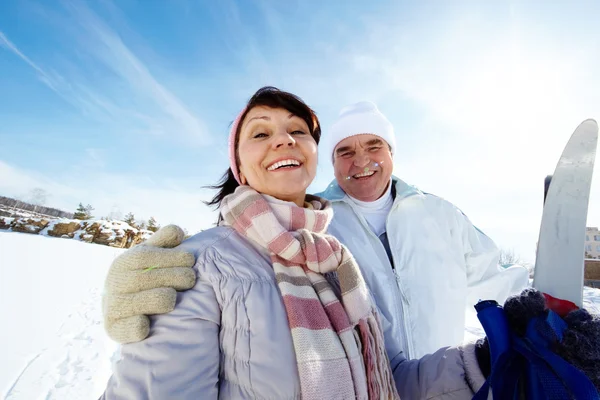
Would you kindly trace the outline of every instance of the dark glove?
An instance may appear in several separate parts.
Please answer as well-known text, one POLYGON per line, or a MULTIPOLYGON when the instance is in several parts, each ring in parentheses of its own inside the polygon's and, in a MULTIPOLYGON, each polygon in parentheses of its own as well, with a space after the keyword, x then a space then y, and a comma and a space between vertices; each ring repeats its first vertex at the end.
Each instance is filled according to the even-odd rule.
MULTIPOLYGON (((562 314, 566 327, 562 334, 562 339, 557 336, 551 338, 549 349, 579 370, 583 372, 600 393, 600 316, 591 314, 586 309, 577 309, 570 303, 547 296, 534 289, 526 289, 520 295, 509 298, 504 305, 504 311, 509 331, 519 338, 524 338, 532 320, 542 321, 548 316, 549 310, 557 311, 557 314, 562 314)), ((487 337, 476 342, 475 354, 481 370, 487 379, 491 372, 490 346, 487 337)), ((546 330, 542 334, 555 335, 554 332, 546 330)))
POLYGON ((491 372, 491 360, 489 344, 486 336, 477 340, 475 344, 475 355, 481 372, 486 379, 490 376, 491 372))

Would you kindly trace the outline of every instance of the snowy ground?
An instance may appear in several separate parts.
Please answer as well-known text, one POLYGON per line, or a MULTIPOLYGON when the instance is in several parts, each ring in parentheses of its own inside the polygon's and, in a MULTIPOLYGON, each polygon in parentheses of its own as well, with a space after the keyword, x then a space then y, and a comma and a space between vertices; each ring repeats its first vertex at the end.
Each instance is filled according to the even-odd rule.
MULTIPOLYGON (((106 272, 113 259, 124 250, 100 245, 43 236, 0 231, 0 320, 3 324, 0 335, 2 361, 0 365, 0 398, 11 400, 59 399, 64 400, 94 399, 100 396, 110 375, 111 361, 117 346, 106 337, 101 323, 101 290, 106 272)), ((586 307, 600 310, 600 290, 585 289, 586 307)), ((483 333, 474 314, 467 320, 466 338, 480 337, 483 333)))
POLYGON ((0 231, 0 317, 3 327, 0 331, 2 361, 0 365, 0 397, 7 400, 28 399, 84 399, 97 398, 102 391, 110 374, 111 357, 117 347, 105 335, 101 322, 100 296, 105 274, 113 259, 124 250, 95 244, 36 235, 0 231))

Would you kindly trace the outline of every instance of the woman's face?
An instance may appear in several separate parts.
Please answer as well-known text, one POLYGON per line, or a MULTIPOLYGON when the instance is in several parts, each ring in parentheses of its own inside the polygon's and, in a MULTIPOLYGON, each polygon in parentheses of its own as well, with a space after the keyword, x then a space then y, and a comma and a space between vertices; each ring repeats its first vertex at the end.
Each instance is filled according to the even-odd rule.
POLYGON ((281 200, 292 201, 301 207, 304 203, 306 190, 316 175, 317 157, 317 145, 305 121, 282 108, 272 108, 264 106, 258 106, 251 109, 247 114, 240 129, 238 145, 240 179, 242 184, 247 184, 258 192, 272 196, 281 200))

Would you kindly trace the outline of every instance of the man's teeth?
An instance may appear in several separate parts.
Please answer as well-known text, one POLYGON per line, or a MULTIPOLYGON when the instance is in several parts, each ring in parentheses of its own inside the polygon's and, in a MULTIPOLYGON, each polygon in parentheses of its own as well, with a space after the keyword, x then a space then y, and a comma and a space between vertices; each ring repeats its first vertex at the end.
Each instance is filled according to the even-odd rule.
POLYGON ((369 172, 365 172, 358 174, 357 174, 352 177, 356 178, 365 177, 373 175, 376 172, 374 171, 367 171, 369 172))
POLYGON ((269 167, 268 168, 269 172, 285 166, 299 166, 300 162, 296 160, 290 159, 286 160, 280 161, 274 164, 269 167))

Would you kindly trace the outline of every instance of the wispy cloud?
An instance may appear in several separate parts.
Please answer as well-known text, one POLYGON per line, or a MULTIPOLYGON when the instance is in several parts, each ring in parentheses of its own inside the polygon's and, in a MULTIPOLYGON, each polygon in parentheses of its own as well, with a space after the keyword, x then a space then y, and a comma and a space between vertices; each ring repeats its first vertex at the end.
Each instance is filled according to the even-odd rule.
POLYGON ((172 118, 172 122, 183 128, 182 133, 192 138, 210 139, 205 126, 196 116, 191 113, 183 103, 154 77, 147 67, 125 44, 119 35, 109 27, 91 10, 81 2, 71 2, 68 7, 74 18, 79 23, 81 28, 88 34, 88 38, 91 42, 86 47, 96 58, 120 77, 138 95, 152 102, 172 118))
MULTIPOLYGON (((23 60, 45 85, 90 117, 107 125, 94 139, 117 132, 135 132, 210 144, 205 121, 225 133, 209 148, 187 155, 194 164, 191 170, 213 175, 210 166, 226 159, 225 127, 245 100, 262 84, 271 84, 298 94, 320 114, 324 136, 342 105, 365 99, 376 101, 395 125, 398 144, 395 173, 402 178, 455 203, 498 242, 530 254, 534 248, 541 211, 542 179, 551 172, 571 130, 584 118, 598 116, 600 101, 598 78, 600 31, 582 33, 588 21, 541 13, 518 2, 473 7, 471 2, 457 2, 441 7, 385 4, 347 7, 316 7, 303 1, 278 5, 268 1, 250 4, 230 1, 198 5, 194 2, 177 3, 160 33, 180 42, 174 54, 202 65, 198 72, 178 73, 176 60, 167 64, 154 52, 152 38, 128 27, 145 27, 148 21, 135 25, 144 6, 130 4, 128 19, 112 1, 88 2, 66 0, 57 8, 40 3, 44 21, 58 21, 49 40, 56 40, 56 52, 49 58, 0 33, 0 45, 23 60), (218 81, 218 96, 196 93, 213 84, 218 81), (205 29, 196 30, 194 24, 208 14, 205 29), (193 113, 210 103, 210 116, 193 113), (174 21, 181 25, 181 30, 168 25, 174 21), (210 55, 202 46, 209 40, 210 55)), ((152 197, 156 187, 168 185, 164 180, 152 181, 147 177, 102 176, 91 171, 88 180, 103 182, 96 193, 109 204, 130 202, 114 199, 114 187, 136 198, 152 197), (128 192, 126 183, 143 189, 128 192)), ((114 136, 104 142, 87 143, 77 149, 92 161, 112 166, 109 160, 120 157, 114 136)), ((313 189, 320 190, 334 177, 328 157, 322 157, 313 189)), ((180 181, 156 197, 164 200, 174 193, 189 193, 180 181)), ((81 186, 86 194, 90 183, 71 175, 64 179, 72 188, 81 186)), ((125 163, 136 165, 156 143, 143 142, 144 149, 125 163)), ((600 220, 600 212, 591 203, 590 220, 600 220)), ((600 173, 594 180, 595 199, 600 196, 600 173)), ((158 211, 165 206, 153 203, 158 211)), ((131 140, 118 143, 131 146, 131 140)), ((193 180, 184 183, 195 187, 193 180)))
POLYGON ((106 164, 104 158, 104 153, 103 149, 93 148, 86 148, 85 151, 86 156, 87 166, 92 168, 96 167, 99 168, 103 168, 106 164))
MULTIPOLYGON (((82 1, 64 3, 68 17, 69 29, 62 33, 64 42, 71 42, 80 54, 89 53, 95 62, 90 65, 77 65, 73 62, 64 63, 60 74, 48 68, 42 68, 21 51, 4 33, 0 32, 0 44, 14 53, 34 69, 43 82, 67 101, 80 109, 89 117, 97 119, 105 123, 128 127, 130 131, 146 132, 178 137, 187 142, 206 146, 212 142, 205 123, 186 107, 184 103, 152 74, 147 66, 123 40, 121 36, 107 24, 82 1), (97 80, 98 72, 111 71, 116 79, 97 80)), ((67 60, 77 57, 76 52, 72 54, 59 54, 67 60)), ((55 67, 60 71, 61 65, 55 67)))
POLYGON ((24 61, 32 68, 37 72, 39 79, 51 89, 63 97, 64 93, 59 88, 61 85, 59 77, 53 76, 47 72, 31 60, 31 59, 21 52, 19 48, 7 38, 5 34, 0 30, 0 46, 1 46, 15 54, 24 61))

